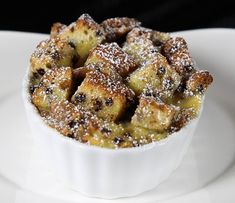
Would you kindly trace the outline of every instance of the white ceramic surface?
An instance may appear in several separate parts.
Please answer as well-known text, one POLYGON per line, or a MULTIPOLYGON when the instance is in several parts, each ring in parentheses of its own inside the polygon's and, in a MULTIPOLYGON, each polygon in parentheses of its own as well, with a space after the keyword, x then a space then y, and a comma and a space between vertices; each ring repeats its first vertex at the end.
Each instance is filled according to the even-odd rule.
POLYGON ((199 66, 204 67, 214 73, 216 83, 209 91, 205 104, 205 108, 198 128, 193 139, 189 149, 179 168, 163 183, 155 189, 135 197, 112 200, 104 200, 92 198, 88 198, 68 188, 56 180, 52 173, 50 172, 34 146, 27 124, 21 99, 21 83, 25 68, 28 63, 28 57, 37 43, 46 37, 44 35, 24 33, 4 32, 0 32, 0 55, 2 64, 0 78, 0 127, 1 131, 0 136, 0 202, 62 202, 142 202, 156 202, 164 200, 164 202, 235 202, 234 190, 235 186, 235 167, 234 163, 235 151, 235 104, 234 106, 235 97, 232 93, 234 92, 235 83, 233 79, 235 75, 235 71, 234 67, 235 61, 234 55, 235 51, 235 31, 230 29, 210 29, 206 30, 202 30, 182 32, 177 34, 183 35, 189 42, 191 51, 199 66))

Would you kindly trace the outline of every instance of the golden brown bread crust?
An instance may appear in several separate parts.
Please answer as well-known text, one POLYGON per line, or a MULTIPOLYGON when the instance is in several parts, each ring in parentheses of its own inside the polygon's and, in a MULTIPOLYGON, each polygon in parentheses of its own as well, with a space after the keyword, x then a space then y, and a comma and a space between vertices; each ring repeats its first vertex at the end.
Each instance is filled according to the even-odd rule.
POLYGON ((133 100, 134 96, 134 92, 130 89, 124 84, 120 81, 116 80, 112 77, 110 77, 101 72, 96 70, 97 71, 91 71, 86 74, 86 77, 73 96, 72 101, 74 104, 82 106, 105 120, 114 121, 118 120, 125 110, 129 102, 133 100))
POLYGON ((41 111, 50 111, 50 103, 54 100, 67 100, 70 98, 73 84, 73 80, 72 69, 69 67, 63 67, 59 68, 56 68, 47 70, 45 74, 42 77, 38 86, 33 92, 32 97, 32 101, 37 108, 41 111))
POLYGON ((159 53, 159 49, 155 46, 154 45, 152 41, 146 38, 142 37, 137 37, 139 38, 135 38, 133 41, 127 42, 124 43, 123 50, 128 54, 134 58, 136 62, 139 66, 155 58, 159 53))
POLYGON ((90 84, 95 86, 104 88, 104 90, 109 92, 112 95, 121 95, 129 100, 132 100, 134 96, 135 95, 133 91, 120 81, 114 80, 114 78, 106 76, 106 75, 99 71, 91 71, 86 74, 86 79, 85 77, 84 83, 90 84))
POLYGON ((76 65, 78 58, 76 51, 72 45, 68 42, 59 38, 53 38, 40 42, 36 49, 31 56, 30 61, 31 72, 36 74, 37 73, 42 76, 46 71, 47 70, 56 67, 68 66, 72 67, 76 66, 76 65), (40 72, 44 72, 41 75, 40 72))
POLYGON ((194 64, 192 59, 190 55, 189 54, 188 50, 184 49, 183 49, 176 52, 169 58, 168 59, 175 70, 183 77, 187 77, 194 72, 195 72, 194 64))
POLYGON ((174 38, 170 38, 163 44, 162 51, 165 56, 169 58, 171 56, 178 51, 182 49, 186 49, 187 51, 188 47, 186 41, 181 37, 178 37, 174 38))
POLYGON ((198 71, 191 75, 186 83, 186 90, 191 92, 195 94, 198 93, 203 94, 211 83, 213 82, 213 78, 211 74, 207 71, 205 71, 201 70, 203 71, 198 71))
POLYGON ((92 134, 101 127, 101 121, 94 115, 80 107, 78 107, 71 103, 66 100, 56 101, 56 100, 51 103, 51 110, 49 115, 48 115, 44 118, 47 123, 52 127, 58 130, 59 132, 68 137, 74 138, 82 142, 87 142, 87 136, 92 134))
POLYGON ((143 65, 135 71, 131 73, 127 81, 128 86, 135 91, 136 94, 138 95, 142 93, 146 87, 150 87, 159 92, 161 92, 170 97, 174 92, 177 88, 180 83, 181 79, 180 75, 173 69, 171 67, 164 56, 159 53, 157 53, 156 57, 147 63, 143 65))
POLYGON ((135 19, 133 18, 122 17, 122 18, 117 17, 115 18, 111 18, 103 21, 101 24, 106 34, 106 40, 109 42, 115 41, 119 38, 123 37, 124 36, 135 27, 140 25, 141 23, 135 19))
POLYGON ((170 125, 176 111, 175 107, 167 104, 163 102, 160 98, 151 96, 142 95, 139 101, 139 105, 136 110, 134 115, 132 118, 131 122, 133 125, 148 129, 155 130, 159 132, 162 132, 167 129, 170 125))
POLYGON ((117 80, 122 81, 123 80, 121 76, 120 76, 116 70, 116 68, 112 65, 108 63, 101 62, 98 62, 94 63, 89 63, 88 65, 81 67, 78 68, 73 70, 74 76, 75 78, 79 79, 83 79, 85 78, 87 73, 91 71, 97 71, 101 72, 109 77, 115 79, 113 80, 117 80))
POLYGON ((60 32, 58 35, 59 38, 64 39, 68 41, 73 44, 77 51, 79 59, 79 65, 83 65, 89 53, 89 51, 97 45, 101 43, 105 40, 105 34, 103 28, 97 23, 87 14, 84 14, 80 16, 76 22, 72 23, 60 32))
POLYGON ((54 23, 51 28, 50 37, 53 38, 57 37, 57 35, 63 31, 67 26, 64 24, 62 24, 58 22, 56 23, 54 23))
POLYGON ((106 44, 101 44, 95 47, 90 53, 85 64, 86 65, 93 63, 102 62, 110 65, 111 66, 115 67, 116 71, 123 77, 127 77, 126 76, 137 68, 137 65, 133 58, 126 53, 119 47, 117 43, 104 43, 106 44))
POLYGON ((176 114, 175 114, 170 127, 169 130, 169 132, 174 133, 172 132, 176 132, 183 128, 188 122, 194 118, 194 114, 195 114, 194 110, 192 108, 188 108, 186 109, 182 109, 176 112, 176 114))
POLYGON ((188 47, 186 42, 183 38, 179 37, 175 37, 177 38, 171 38, 166 41, 163 45, 162 50, 163 55, 166 56, 166 57, 169 62, 179 74, 183 77, 187 77, 194 72, 195 72, 194 64, 192 59, 189 53, 188 47))
POLYGON ((127 34, 126 41, 129 43, 133 42, 136 38, 140 38, 140 37, 151 40, 152 41, 154 45, 159 46, 166 42, 170 37, 171 36, 167 33, 165 33, 161 32, 146 28, 142 27, 135 27, 127 34))

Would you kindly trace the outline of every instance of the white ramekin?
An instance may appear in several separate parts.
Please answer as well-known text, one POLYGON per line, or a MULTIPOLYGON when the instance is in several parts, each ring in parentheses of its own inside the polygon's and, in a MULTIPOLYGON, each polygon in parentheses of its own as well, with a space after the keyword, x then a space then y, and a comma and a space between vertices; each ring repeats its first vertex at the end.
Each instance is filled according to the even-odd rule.
POLYGON ((167 178, 179 165, 190 143, 200 116, 192 121, 178 132, 172 134, 167 138, 157 142, 134 148, 114 149, 109 149, 86 145, 62 135, 54 129, 46 125, 40 116, 37 110, 31 102, 28 90, 28 76, 25 76, 23 84, 23 99, 28 119, 35 142, 40 149, 43 157, 59 179, 71 188, 89 196, 111 199, 116 198, 132 196, 136 195, 154 188, 167 178))

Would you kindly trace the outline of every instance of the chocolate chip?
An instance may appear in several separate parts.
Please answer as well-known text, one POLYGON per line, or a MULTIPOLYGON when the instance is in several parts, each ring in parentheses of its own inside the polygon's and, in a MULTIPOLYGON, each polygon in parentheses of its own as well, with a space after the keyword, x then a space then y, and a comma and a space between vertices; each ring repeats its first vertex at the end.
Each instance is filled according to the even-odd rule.
POLYGON ((78 56, 74 55, 72 58, 72 62, 73 66, 77 66, 75 65, 77 64, 79 59, 78 56))
POLYGON ((50 54, 51 58, 55 60, 59 60, 60 58, 60 54, 57 50, 55 51, 54 52, 50 54))
POLYGON ((170 78, 168 78, 163 81, 165 89, 168 90, 172 90, 173 88, 173 80, 170 78))
POLYGON ((70 29, 71 32, 74 32, 74 28, 73 25, 70 29))
POLYGON ((152 92, 148 91, 146 91, 145 94, 145 96, 153 96, 152 92))
POLYGON ((115 137, 113 141, 114 143, 114 144, 118 145, 122 143, 124 140, 123 138, 119 137, 115 137))
POLYGON ((40 79, 40 75, 36 72, 33 72, 33 78, 38 79, 40 79))
POLYGON ((41 76, 43 76, 45 74, 45 70, 41 68, 37 70, 38 74, 41 76))
POLYGON ((190 72, 194 70, 194 67, 191 65, 187 65, 185 66, 184 67, 185 71, 190 72))
POLYGON ((159 67, 157 71, 157 75, 161 75, 165 74, 165 70, 166 71, 164 67, 162 66, 160 67, 159 67))
POLYGON ((156 53, 158 51, 155 49, 151 49, 150 52, 152 53, 156 53))
POLYGON ((199 93, 204 93, 205 89, 203 85, 202 84, 198 86, 197 89, 199 93))
POLYGON ((75 49, 76 47, 74 43, 70 41, 68 43, 71 47, 75 49))
POLYGON ((48 94, 52 94, 53 92, 54 91, 50 88, 46 88, 45 92, 48 96, 48 94))
POLYGON ((109 129, 105 127, 102 127, 101 130, 102 133, 110 133, 113 132, 109 129))
POLYGON ((124 137, 128 137, 127 138, 131 137, 131 136, 130 132, 125 132, 124 135, 124 137))
POLYGON ((36 85, 31 85, 29 88, 30 94, 33 94, 34 90, 39 86, 36 85))
POLYGON ((87 35, 88 33, 88 31, 86 30, 84 30, 84 34, 87 35))
POLYGON ((144 95, 148 97, 148 96, 151 97, 156 97, 157 96, 155 91, 154 91, 151 89, 147 89, 144 94, 144 95))
POLYGON ((102 101, 98 100, 95 100, 94 103, 94 109, 96 112, 102 109, 102 101))
POLYGON ((164 43, 159 40, 155 40, 154 43, 155 46, 160 46, 164 43))
POLYGON ((85 123, 85 119, 82 118, 76 122, 78 123, 76 124, 80 125, 84 125, 85 123))
POLYGON ((38 85, 38 87, 44 87, 44 82, 45 81, 41 80, 38 85))
POLYGON ((102 32, 99 30, 96 31, 96 36, 102 36, 102 32))
POLYGON ((74 134, 70 133, 66 135, 68 136, 66 137, 74 138, 74 134))
POLYGON ((68 124, 70 128, 75 128, 73 127, 77 126, 77 122, 72 120, 72 121, 68 123, 68 124))
POLYGON ((178 92, 183 93, 185 91, 186 87, 186 85, 182 83, 178 86, 177 91, 178 92))
POLYGON ((139 141, 135 140, 132 142, 134 147, 139 147, 140 145, 141 144, 137 142, 139 141))
POLYGON ((173 54, 180 48, 176 45, 172 45, 172 46, 169 51, 170 54, 173 54))
POLYGON ((76 95, 75 96, 75 101, 76 101, 80 103, 84 102, 86 99, 86 95, 84 93, 80 93, 76 95))
POLYGON ((116 83, 115 85, 115 82, 109 82, 108 85, 109 88, 111 88, 115 87, 116 83))
POLYGON ((105 100, 105 105, 108 106, 112 106, 113 103, 113 99, 111 98, 109 98, 105 100))
POLYGON ((46 66, 48 69, 51 69, 52 67, 50 63, 47 63, 46 66))
POLYGON ((100 67, 96 66, 95 65, 95 70, 99 72, 101 72, 101 71, 100 67))

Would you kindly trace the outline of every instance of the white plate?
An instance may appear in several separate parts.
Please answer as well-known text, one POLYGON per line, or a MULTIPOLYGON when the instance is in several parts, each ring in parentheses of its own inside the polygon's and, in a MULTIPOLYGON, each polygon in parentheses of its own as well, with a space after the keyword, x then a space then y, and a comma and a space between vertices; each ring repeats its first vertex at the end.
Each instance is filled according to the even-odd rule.
POLYGON ((206 29, 202 30, 197 30, 181 32, 176 34, 185 37, 189 44, 190 50, 198 65, 203 69, 208 69, 214 76, 214 84, 209 90, 207 95, 203 114, 189 150, 182 163, 178 169, 171 175, 169 179, 153 190, 132 198, 126 198, 115 200, 110 200, 94 199, 83 196, 77 192, 71 190, 56 180, 53 175, 46 167, 43 162, 39 157, 28 128, 21 98, 21 81, 28 63, 29 57, 38 42, 46 38, 46 35, 39 34, 12 32, 0 32, 0 57, 1 61, 0 72, 0 188, 0 202, 6 203, 49 202, 63 203, 68 202, 93 202, 97 203, 110 202, 135 202, 137 203, 162 201, 170 203, 175 202, 203 202, 207 203, 212 202, 235 202, 235 102, 235 36, 235 30, 231 29, 206 29))

